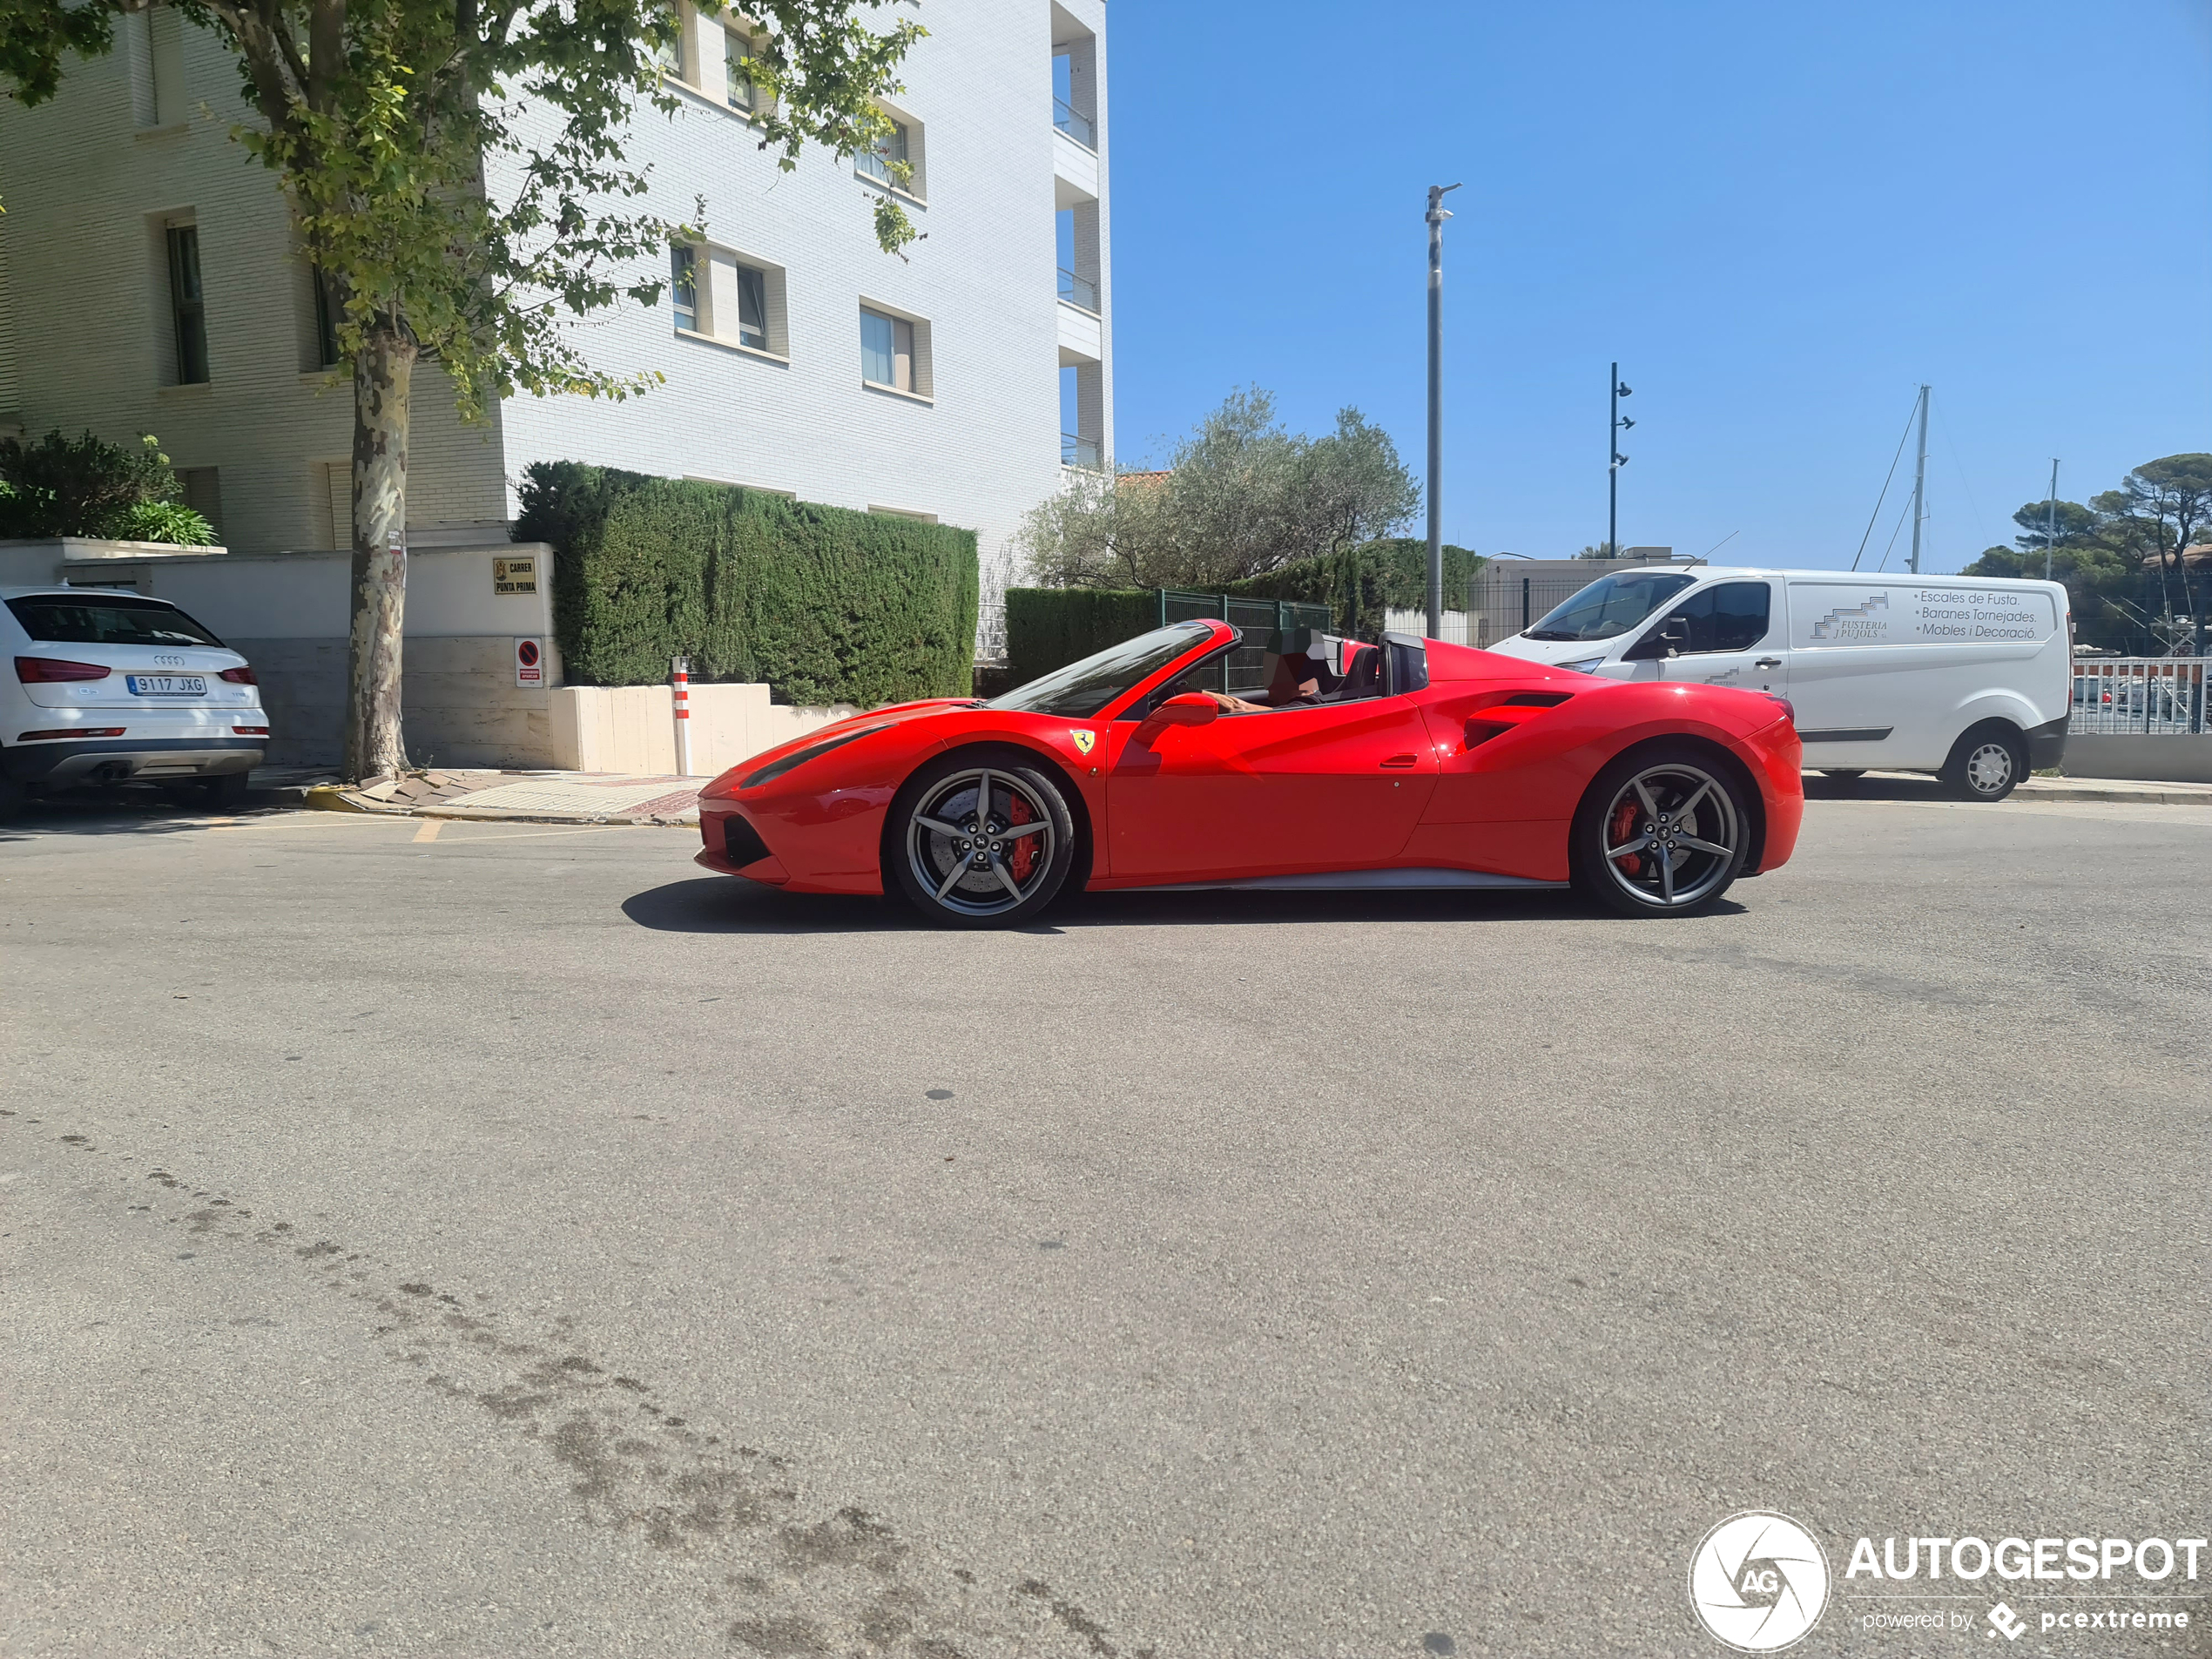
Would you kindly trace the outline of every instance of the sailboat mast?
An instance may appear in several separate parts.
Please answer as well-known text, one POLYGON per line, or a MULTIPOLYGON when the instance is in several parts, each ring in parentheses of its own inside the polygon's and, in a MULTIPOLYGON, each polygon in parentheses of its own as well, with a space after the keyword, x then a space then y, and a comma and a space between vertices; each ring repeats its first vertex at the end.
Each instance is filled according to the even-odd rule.
POLYGON ((1923 383, 1919 389, 1918 452, 1912 502, 1912 534, 1909 563, 1909 568, 1913 574, 1919 574, 1925 498, 1925 479, 1927 444, 1929 386, 1923 383))

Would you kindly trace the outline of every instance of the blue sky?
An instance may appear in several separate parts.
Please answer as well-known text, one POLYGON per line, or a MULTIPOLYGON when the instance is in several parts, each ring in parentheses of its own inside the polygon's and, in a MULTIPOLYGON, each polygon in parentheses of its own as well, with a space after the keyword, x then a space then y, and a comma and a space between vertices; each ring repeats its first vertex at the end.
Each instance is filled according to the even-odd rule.
MULTIPOLYGON (((2212 3, 2130 0, 2114 4, 1964 0, 1848 5, 1387 1, 1352 8, 1289 0, 1112 0, 1109 33, 1117 452, 1124 464, 1153 456, 1238 383, 1271 388, 1292 428, 1319 432, 1347 402, 1386 426, 1417 473, 1424 457, 1424 188, 1461 179, 1447 230, 1445 536, 1477 550, 1557 557, 1605 536, 1606 364, 1618 357, 1637 425, 1622 443, 1621 541, 1698 553, 1730 535, 1720 561, 1837 566, 1852 558, 1921 380, 1934 384, 1925 569, 1951 571, 2012 531, 2010 512, 2044 494, 2050 456, 2061 457, 2060 496, 2080 501, 2148 458, 2212 448, 2212 3)), ((1873 564, 1903 503, 1893 492, 1866 558, 1873 564)))

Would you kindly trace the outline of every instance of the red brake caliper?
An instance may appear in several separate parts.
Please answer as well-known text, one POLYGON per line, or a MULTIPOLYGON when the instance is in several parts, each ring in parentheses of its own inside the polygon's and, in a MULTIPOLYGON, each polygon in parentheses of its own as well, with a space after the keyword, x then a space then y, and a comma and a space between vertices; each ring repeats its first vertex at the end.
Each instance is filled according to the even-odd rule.
MULTIPOLYGON (((1008 865, 1017 885, 1027 884, 1036 861, 1040 835, 1020 837, 1012 843, 1008 865)), ((1034 821, 1035 816, 1026 799, 1018 792, 1009 791, 1009 806, 1008 819, 1009 828, 1034 821)))
MULTIPOLYGON (((1609 828, 1608 846, 1617 846, 1628 842, 1634 833, 1640 813, 1638 803, 1625 800, 1616 811, 1609 828)), ((1633 878, 1641 873, 1642 863, 1641 855, 1631 853, 1618 857, 1614 862, 1629 876, 1633 878)))

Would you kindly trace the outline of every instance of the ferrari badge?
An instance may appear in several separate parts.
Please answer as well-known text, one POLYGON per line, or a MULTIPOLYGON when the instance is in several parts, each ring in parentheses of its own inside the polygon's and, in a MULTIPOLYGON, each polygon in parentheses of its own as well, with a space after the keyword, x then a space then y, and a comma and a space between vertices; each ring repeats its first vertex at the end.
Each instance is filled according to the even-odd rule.
POLYGON ((1086 756, 1091 752, 1096 741, 1096 733, 1086 730, 1071 730, 1070 736, 1079 752, 1086 756))

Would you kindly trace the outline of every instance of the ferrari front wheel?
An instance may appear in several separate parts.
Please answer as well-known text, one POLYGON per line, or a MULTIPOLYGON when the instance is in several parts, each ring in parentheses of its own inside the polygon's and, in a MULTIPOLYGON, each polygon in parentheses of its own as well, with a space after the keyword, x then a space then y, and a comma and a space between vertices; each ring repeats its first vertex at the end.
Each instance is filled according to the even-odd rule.
POLYGON ((924 766, 902 789, 894 808, 892 859, 899 885, 923 915, 942 925, 965 927, 1015 927, 1032 918, 1051 902, 1065 881, 1076 847, 1073 819, 1060 788, 1045 772, 1011 755, 954 752, 924 766))
POLYGON ((1575 823, 1574 872, 1578 887, 1618 913, 1630 915, 1682 914, 1704 909, 1717 900, 1742 871, 1750 844, 1753 810, 1740 782, 1723 765, 1696 749, 1667 747, 1635 752, 1612 763, 1595 780, 1575 823))

